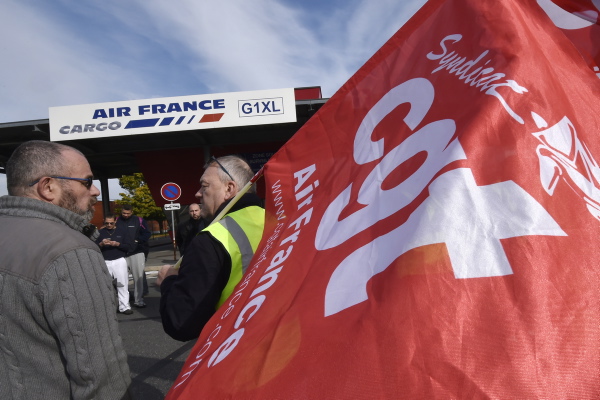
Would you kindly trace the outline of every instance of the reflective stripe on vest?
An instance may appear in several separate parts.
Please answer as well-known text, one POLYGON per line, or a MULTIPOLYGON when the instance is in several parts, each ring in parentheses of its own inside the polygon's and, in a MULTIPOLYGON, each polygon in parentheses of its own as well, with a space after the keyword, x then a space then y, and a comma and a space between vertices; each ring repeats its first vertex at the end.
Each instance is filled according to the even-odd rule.
POLYGON ((231 260, 231 272, 227 283, 221 294, 217 307, 218 309, 232 293, 246 271, 261 239, 264 227, 264 220, 265 212, 263 208, 255 206, 251 206, 229 214, 219 222, 211 225, 203 230, 210 232, 213 237, 221 243, 230 256, 231 260))
POLYGON ((239 248, 241 254, 242 270, 242 274, 245 274, 247 268, 253 256, 254 251, 250 242, 246 234, 240 225, 233 218, 228 216, 218 222, 228 230, 237 244, 239 248))

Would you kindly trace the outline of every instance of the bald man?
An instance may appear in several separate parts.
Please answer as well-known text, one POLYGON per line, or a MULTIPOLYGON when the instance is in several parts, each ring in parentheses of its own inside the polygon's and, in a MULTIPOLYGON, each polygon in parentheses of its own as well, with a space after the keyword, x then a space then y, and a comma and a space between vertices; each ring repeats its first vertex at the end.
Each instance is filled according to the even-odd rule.
POLYGON ((181 255, 183 255, 185 250, 194 237, 203 229, 207 226, 206 222, 201 216, 201 210, 199 204, 193 202, 189 207, 188 211, 189 213, 189 219, 179 224, 176 233, 176 241, 181 255))
POLYGON ((93 183, 92 171, 84 155, 72 147, 44 141, 30 141, 22 144, 14 151, 6 165, 8 196, 0 197, 0 316, 0 399, 129 399, 130 374, 118 327, 112 281, 99 248, 94 241, 98 234, 90 223, 99 191, 93 183))

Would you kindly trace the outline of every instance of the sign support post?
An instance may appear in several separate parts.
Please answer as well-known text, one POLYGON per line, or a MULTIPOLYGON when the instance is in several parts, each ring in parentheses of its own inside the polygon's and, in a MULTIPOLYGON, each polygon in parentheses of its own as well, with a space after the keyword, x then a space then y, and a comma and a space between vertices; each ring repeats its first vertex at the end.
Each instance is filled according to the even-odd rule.
MULTIPOLYGON (((174 260, 176 260, 177 259, 176 254, 176 228, 174 214, 174 208, 171 208, 172 226, 172 233, 173 231, 172 240, 173 244, 174 260)), ((171 206, 172 206, 176 203, 171 202, 171 206)))
POLYGON ((174 260, 177 260, 176 251, 176 227, 175 223, 174 210, 179 210, 181 206, 179 203, 174 203, 181 195, 181 188, 175 183, 170 182, 165 184, 161 187, 161 195, 165 200, 170 201, 170 204, 165 204, 164 207, 165 211, 170 210, 172 219, 171 225, 172 233, 172 239, 174 256, 174 260))

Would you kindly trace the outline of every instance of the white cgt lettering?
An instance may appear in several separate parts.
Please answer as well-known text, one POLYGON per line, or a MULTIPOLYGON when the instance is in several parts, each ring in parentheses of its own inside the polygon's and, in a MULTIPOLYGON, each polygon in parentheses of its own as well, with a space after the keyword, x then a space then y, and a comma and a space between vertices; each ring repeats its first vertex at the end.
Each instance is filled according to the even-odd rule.
POLYGON ((318 250, 330 249, 343 243, 350 238, 407 206, 429 185, 429 197, 424 200, 402 225, 354 251, 339 264, 329 280, 325 295, 325 316, 329 316, 368 299, 367 282, 375 275, 383 271, 405 252, 421 246, 440 243, 445 243, 457 279, 508 275, 513 272, 499 239, 530 235, 564 236, 562 229, 538 202, 513 181, 507 181, 481 187, 477 185, 470 168, 459 168, 445 172, 432 181, 442 168, 456 160, 467 159, 462 147, 454 136, 455 124, 453 120, 435 121, 421 128, 384 156, 382 139, 377 142, 370 141, 372 132, 380 121, 400 104, 410 103, 411 109, 404 121, 411 130, 415 129, 424 118, 433 102, 434 94, 433 86, 426 79, 418 78, 399 85, 383 97, 367 114, 357 133, 353 156, 359 165, 382 158, 379 163, 367 177, 360 188, 357 201, 366 206, 339 221, 340 214, 349 202, 352 183, 327 207, 317 231, 315 245, 318 250), (409 177, 392 189, 384 190, 381 184, 394 169, 419 152, 427 153, 426 161, 409 177))
POLYGON ((567 236, 560 227, 540 204, 516 183, 509 181, 478 187, 470 169, 460 168, 441 174, 429 187, 430 196, 413 212, 404 224, 358 249, 341 262, 332 275, 327 287, 325 299, 325 316, 331 315, 368 299, 366 287, 371 277, 383 271, 396 259, 409 250, 429 244, 445 243, 455 276, 459 279, 512 275, 512 269, 499 240, 519 236, 538 235, 567 236))
MULTIPOLYGON (((452 139, 455 132, 455 122, 449 119, 430 123, 416 132, 388 153, 366 178, 359 191, 357 202, 366 206, 340 221, 339 216, 349 202, 352 185, 351 183, 328 207, 317 230, 315 245, 319 251, 335 247, 379 221, 388 217, 410 204, 426 187, 439 170, 453 161, 467 159, 457 139, 452 139), (384 191, 381 186, 384 179, 396 168, 405 161, 420 152, 426 152, 427 157, 423 165, 411 176, 395 187, 384 191)), ((433 101, 434 93, 432 84, 426 79, 418 78, 406 82, 393 89, 376 104, 365 117, 357 132, 354 149, 354 158, 359 165, 381 158, 383 154, 383 138, 376 142, 369 141, 374 129, 383 118, 401 104, 408 103, 412 106, 404 121, 411 130, 418 126, 429 110, 433 101)))

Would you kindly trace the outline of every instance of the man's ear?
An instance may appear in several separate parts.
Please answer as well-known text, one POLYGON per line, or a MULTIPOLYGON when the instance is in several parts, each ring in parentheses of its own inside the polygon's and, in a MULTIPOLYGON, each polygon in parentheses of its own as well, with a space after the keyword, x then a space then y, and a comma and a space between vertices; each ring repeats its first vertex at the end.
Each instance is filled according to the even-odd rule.
POLYGON ((39 181, 35 187, 35 193, 39 199, 47 202, 52 203, 59 197, 60 189, 57 181, 49 177, 44 177, 39 181))
POLYGON ((225 200, 228 200, 234 197, 238 193, 239 189, 237 185, 234 181, 230 181, 227 183, 226 192, 226 196, 225 200))

